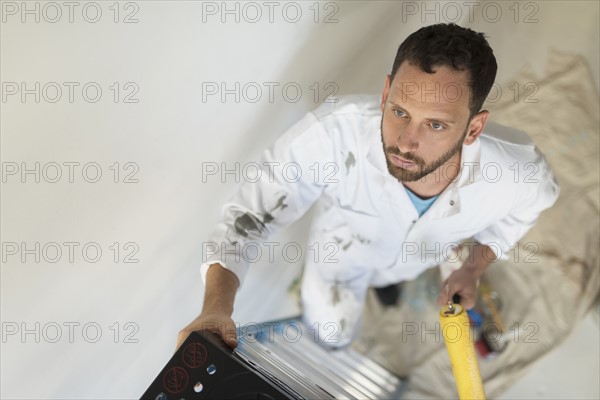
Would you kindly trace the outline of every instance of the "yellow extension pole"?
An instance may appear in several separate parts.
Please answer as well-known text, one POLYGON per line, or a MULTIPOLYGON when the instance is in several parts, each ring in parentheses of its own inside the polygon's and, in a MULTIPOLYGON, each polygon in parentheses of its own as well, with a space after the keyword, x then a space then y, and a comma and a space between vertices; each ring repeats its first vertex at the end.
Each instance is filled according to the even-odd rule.
POLYGON ((453 304, 453 311, 446 305, 440 311, 440 320, 442 332, 449 355, 456 384, 460 400, 485 399, 485 395, 475 351, 470 324, 466 311, 458 304, 453 304))

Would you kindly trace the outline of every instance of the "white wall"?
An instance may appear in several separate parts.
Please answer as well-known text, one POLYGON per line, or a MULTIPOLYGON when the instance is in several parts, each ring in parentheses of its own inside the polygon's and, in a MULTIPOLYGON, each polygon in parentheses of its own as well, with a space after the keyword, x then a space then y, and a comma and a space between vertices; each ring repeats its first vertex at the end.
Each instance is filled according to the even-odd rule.
MULTIPOLYGON (((222 15, 223 2, 157 1, 119 2, 76 2, 71 23, 65 3, 2 2, 1 51, 1 151, 3 178, 1 200, 2 235, 1 304, 2 333, 1 354, 1 398, 134 398, 140 396, 174 351, 176 332, 200 312, 203 292, 198 269, 202 259, 202 245, 217 220, 221 205, 236 187, 233 176, 203 178, 202 170, 212 161, 229 167, 252 160, 284 130, 324 99, 325 87, 330 82, 342 93, 379 92, 399 44, 414 29, 436 22, 446 22, 456 14, 443 3, 429 2, 427 7, 440 12, 422 15, 424 2, 361 1, 343 2, 277 2, 271 23, 265 2, 257 2, 263 16, 252 24, 256 9, 246 3, 227 2, 227 8, 241 10, 239 23, 233 15, 222 15), (236 103, 233 95, 203 97, 203 86, 224 83, 231 89, 238 82, 263 87, 262 99, 252 103, 253 91, 236 103), (81 88, 89 82, 103 92, 97 103, 84 98, 81 88), (294 102, 280 90, 287 83, 301 88, 303 94, 294 102), (91 259, 97 246, 103 253, 97 262, 86 261, 81 251, 87 243, 91 259), (21 82, 30 90, 39 82, 39 103, 33 93, 21 98, 21 82), (22 176, 22 167, 34 169, 39 162, 40 182, 33 173, 22 176), (266 82, 277 82, 272 103, 268 96, 266 82), (134 250, 137 263, 124 263, 125 256, 134 250), (72 261, 66 242, 77 242, 72 261), (52 184, 58 164, 63 177, 52 184), (99 167, 102 177, 94 184, 95 167, 99 167), (77 85, 70 103, 68 85, 77 85), (125 183, 125 176, 132 171, 135 182, 125 183), (70 183, 68 163, 73 163, 74 175, 70 183), (129 15, 138 22, 123 23, 124 16, 129 15), (62 95, 55 103, 56 87, 62 88, 62 95), (63 255, 53 263, 57 246, 63 255), (114 99, 116 81, 121 98, 114 99), (40 250, 25 254, 39 242, 40 250), (123 100, 135 90, 130 104, 123 100), (294 24, 296 9, 303 13, 294 24), (103 14, 94 22, 96 8, 103 14), (120 173, 115 184, 115 162, 120 173), (322 21, 332 12, 333 22, 322 21), (97 326, 102 332, 94 344, 97 326), (25 14, 23 7, 40 13, 25 14), (315 81, 320 90, 315 102, 315 81), (115 24, 115 8, 120 11, 115 24)), ((498 82, 502 83, 528 63, 542 69, 549 47, 587 54, 598 84, 598 3, 581 1, 520 3, 517 23, 509 2, 479 2, 469 23, 469 10, 459 1, 460 23, 488 33, 499 62, 498 82), (524 23, 524 17, 533 11, 538 22, 524 23), (494 10, 499 7, 503 14, 495 23, 494 10)), ((286 289, 299 271, 300 262, 287 267, 280 260, 256 267, 238 301, 234 317, 241 323, 277 318, 297 312, 293 299, 285 297, 286 289)), ((278 240, 301 242, 306 223, 301 223, 278 240)))

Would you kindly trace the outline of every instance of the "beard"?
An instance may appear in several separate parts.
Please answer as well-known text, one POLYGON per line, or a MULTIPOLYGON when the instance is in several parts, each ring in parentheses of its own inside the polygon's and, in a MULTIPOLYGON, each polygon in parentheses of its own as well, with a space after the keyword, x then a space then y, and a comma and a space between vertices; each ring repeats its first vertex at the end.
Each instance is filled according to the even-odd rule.
POLYGON ((461 149, 468 130, 468 124, 460 140, 449 150, 437 159, 430 163, 426 163, 423 159, 411 153, 402 153, 397 146, 390 146, 386 147, 383 136, 383 114, 380 128, 381 136, 387 167, 391 175, 401 182, 414 182, 428 175, 436 170, 443 165, 455 155, 461 149), (395 165, 388 159, 388 154, 396 155, 415 164, 416 170, 409 170, 395 165))

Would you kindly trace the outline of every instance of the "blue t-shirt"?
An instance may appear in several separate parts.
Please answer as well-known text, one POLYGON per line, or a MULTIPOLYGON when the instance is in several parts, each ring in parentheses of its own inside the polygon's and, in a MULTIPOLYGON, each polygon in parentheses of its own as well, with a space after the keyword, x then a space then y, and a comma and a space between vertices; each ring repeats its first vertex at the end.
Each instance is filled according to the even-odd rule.
POLYGON ((420 217, 427 211, 439 195, 437 195, 427 199, 423 199, 418 196, 405 186, 406 191, 410 199, 414 205, 417 210, 420 217))

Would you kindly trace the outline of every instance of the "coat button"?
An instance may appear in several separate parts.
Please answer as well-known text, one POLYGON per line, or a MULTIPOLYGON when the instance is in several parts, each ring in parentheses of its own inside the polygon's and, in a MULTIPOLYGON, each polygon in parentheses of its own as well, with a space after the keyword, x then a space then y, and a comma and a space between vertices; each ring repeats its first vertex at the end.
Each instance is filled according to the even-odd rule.
POLYGON ((450 202, 451 207, 452 206, 456 203, 452 200, 450 202))

